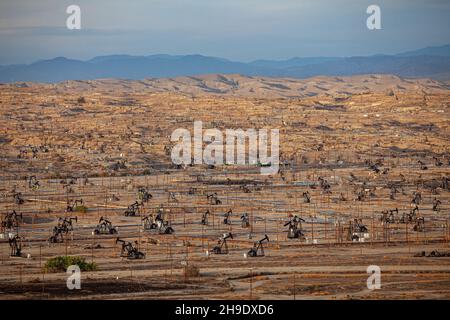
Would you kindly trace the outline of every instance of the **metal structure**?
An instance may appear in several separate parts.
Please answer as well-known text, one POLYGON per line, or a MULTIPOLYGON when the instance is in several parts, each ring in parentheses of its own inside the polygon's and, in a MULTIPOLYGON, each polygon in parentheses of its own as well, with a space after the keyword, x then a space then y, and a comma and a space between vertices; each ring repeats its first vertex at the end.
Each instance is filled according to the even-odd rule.
POLYGON ((216 192, 213 193, 205 195, 207 196, 208 203, 212 205, 218 205, 222 204, 222 202, 218 197, 218 196, 216 192))
POLYGON ((231 221, 232 209, 229 209, 224 215, 224 217, 223 224, 227 225, 231 225, 231 221))
POLYGON ((16 234, 13 236, 8 238, 8 242, 10 247, 10 256, 13 257, 21 257, 22 255, 22 251, 21 253, 22 247, 22 241, 21 237, 17 234, 16 234))
POLYGON ((17 214, 15 210, 14 210, 11 212, 7 213, 4 217, 1 222, 1 227, 3 231, 6 231, 7 229, 11 229, 19 227, 19 225, 23 218, 22 214, 17 214))
POLYGON ((288 226, 287 237, 290 239, 298 239, 305 240, 306 238, 303 232, 302 223, 303 222, 305 222, 305 220, 297 216, 294 216, 291 220, 284 224, 284 226, 288 226))
POLYGON ((153 198, 152 194, 150 194, 146 188, 142 187, 141 186, 138 190, 138 200, 141 202, 147 202, 152 198, 153 198))
POLYGON ((208 216, 210 215, 210 211, 208 210, 206 210, 202 215, 201 224, 204 225, 208 225, 208 216))
POLYGON ((233 235, 230 233, 224 233, 219 239, 217 245, 213 248, 211 252, 215 254, 228 254, 229 252, 227 241, 227 239, 233 239, 233 235))
POLYGON ((69 232, 73 231, 73 220, 78 221, 78 217, 63 217, 65 218, 60 217, 58 220, 58 225, 54 227, 52 231, 53 233, 51 237, 47 240, 51 243, 59 243, 64 242, 64 236, 68 234, 69 232))
POLYGON ((254 243, 253 247, 248 251, 247 256, 252 257, 260 257, 265 256, 265 254, 263 244, 265 242, 269 242, 269 238, 266 234, 265 237, 258 241, 254 243))
POLYGON ((134 246, 132 242, 128 241, 122 240, 119 238, 116 239, 116 244, 121 242, 121 251, 120 256, 131 260, 138 259, 144 259, 146 255, 137 249, 138 243, 137 241, 134 241, 134 246))
POLYGON ((152 231, 152 230, 156 231, 160 234, 170 234, 174 233, 174 230, 170 224, 170 222, 165 220, 163 216, 163 212, 160 208, 155 218, 152 213, 151 214, 143 218, 142 220, 144 224, 144 230, 148 231, 152 231))
POLYGON ((98 235, 101 234, 116 234, 118 233, 117 228, 113 227, 112 223, 106 218, 105 218, 102 216, 99 220, 99 222, 93 232, 98 235))
POLYGON ((362 219, 353 219, 355 220, 349 222, 348 233, 348 240, 355 241, 361 241, 361 239, 363 239, 367 238, 368 230, 367 226, 362 223, 362 219))
POLYGON ((143 206, 143 203, 141 202, 135 201, 133 204, 129 205, 127 209, 125 210, 124 215, 129 217, 129 216, 133 217, 139 215, 140 211, 140 210, 143 206))
POLYGON ((242 228, 248 228, 250 225, 250 219, 248 213, 244 213, 241 217, 241 224, 242 228))

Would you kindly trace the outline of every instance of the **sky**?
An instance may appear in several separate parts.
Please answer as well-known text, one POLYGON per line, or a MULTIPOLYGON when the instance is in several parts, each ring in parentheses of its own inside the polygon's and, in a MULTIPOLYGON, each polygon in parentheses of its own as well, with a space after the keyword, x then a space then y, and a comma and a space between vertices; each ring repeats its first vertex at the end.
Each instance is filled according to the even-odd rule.
POLYGON ((296 57, 325 56, 349 56, 398 53, 430 46, 450 44, 450 0, 221 0, 69 0, 1 0, 0 5, 0 65, 31 62, 62 56, 69 58, 86 60, 96 56, 114 54, 148 55, 155 54, 198 54, 220 57, 238 61, 250 61, 258 59, 273 59, 278 60, 296 57), (66 26, 66 8, 74 3, 81 8, 81 30, 69 30, 66 26), (369 30, 366 26, 367 6, 377 4, 381 10, 381 30, 369 30))

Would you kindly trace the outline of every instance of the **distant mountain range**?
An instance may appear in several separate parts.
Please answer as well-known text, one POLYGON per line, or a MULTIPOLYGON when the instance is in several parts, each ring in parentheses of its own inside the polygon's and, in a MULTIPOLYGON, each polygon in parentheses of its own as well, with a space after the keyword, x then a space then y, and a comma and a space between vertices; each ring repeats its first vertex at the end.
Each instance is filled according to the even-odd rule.
POLYGON ((436 47, 430 47, 394 55, 379 55, 355 57, 316 57, 294 58, 282 61, 266 60, 258 60, 248 63, 232 61, 226 59, 199 55, 161 55, 141 56, 119 55, 99 56, 87 61, 76 60, 60 57, 48 60, 42 60, 31 64, 0 66, 0 82, 6 83, 13 82, 47 82, 51 83, 67 80, 87 80, 108 78, 129 79, 136 80, 150 78, 167 78, 208 74, 239 74, 247 76, 288 77, 300 79, 319 75, 330 76, 345 76, 365 74, 390 74, 410 78, 420 78, 425 77, 440 80, 450 80, 450 45, 436 47))

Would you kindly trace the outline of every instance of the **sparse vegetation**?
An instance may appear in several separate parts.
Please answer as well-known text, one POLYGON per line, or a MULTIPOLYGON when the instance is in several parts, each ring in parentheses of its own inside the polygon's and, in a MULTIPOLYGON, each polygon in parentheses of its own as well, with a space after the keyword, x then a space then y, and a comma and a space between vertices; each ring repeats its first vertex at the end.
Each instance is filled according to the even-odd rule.
POLYGON ((88 209, 86 206, 82 205, 79 205, 75 207, 74 210, 75 211, 81 213, 86 213, 88 209))
POLYGON ((84 260, 86 259, 82 257, 70 256, 56 256, 58 257, 51 258, 45 263, 44 270, 47 272, 65 272, 69 266, 74 265, 78 265, 81 271, 93 271, 97 270, 97 265, 94 263, 89 263, 84 260))

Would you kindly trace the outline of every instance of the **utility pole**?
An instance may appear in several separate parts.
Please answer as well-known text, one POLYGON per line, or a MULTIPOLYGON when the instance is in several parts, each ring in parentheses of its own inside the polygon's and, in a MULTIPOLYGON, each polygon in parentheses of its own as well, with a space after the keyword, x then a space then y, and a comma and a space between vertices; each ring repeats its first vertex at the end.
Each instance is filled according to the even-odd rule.
POLYGON ((296 275, 294 272, 293 279, 293 286, 294 288, 293 293, 293 297, 295 301, 296 299, 296 275))
POLYGON ((250 300, 252 300, 252 295, 253 285, 252 281, 253 283, 253 271, 251 267, 250 269, 250 283, 249 281, 250 289, 250 300))

